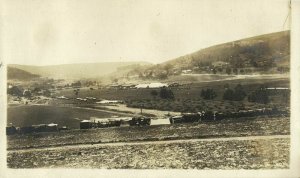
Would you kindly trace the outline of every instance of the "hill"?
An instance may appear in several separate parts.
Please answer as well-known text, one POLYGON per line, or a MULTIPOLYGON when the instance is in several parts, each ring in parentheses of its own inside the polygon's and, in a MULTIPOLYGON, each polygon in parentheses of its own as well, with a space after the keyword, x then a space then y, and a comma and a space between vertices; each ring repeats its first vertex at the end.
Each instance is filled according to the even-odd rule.
POLYGON ((7 70, 7 79, 10 80, 19 80, 23 81, 35 79, 40 77, 39 75, 33 74, 29 72, 16 68, 12 67, 8 67, 7 70))
POLYGON ((264 67, 259 65, 261 61, 265 60, 273 62, 277 64, 282 64, 289 65, 290 45, 290 31, 282 31, 284 32, 279 32, 257 36, 236 41, 226 43, 206 48, 187 55, 182 56, 178 58, 168 61, 163 64, 171 64, 177 66, 181 65, 190 67, 190 66, 195 64, 198 66, 202 64, 207 63, 218 61, 222 61, 227 62, 237 67, 246 67, 247 65, 253 67, 264 67))
POLYGON ((143 78, 151 78, 164 79, 171 75, 174 75, 184 73, 207 73, 232 74, 230 73, 240 74, 269 73, 288 72, 290 63, 290 31, 283 31, 274 33, 257 36, 226 43, 209 47, 168 61, 136 72, 131 71, 132 74, 137 74, 143 78))
POLYGON ((290 58, 290 31, 283 31, 281 32, 271 33, 226 43, 209 47, 168 61, 160 64, 154 65, 144 62, 118 62, 70 64, 46 66, 33 66, 13 64, 9 66, 16 68, 45 77, 57 79, 73 79, 96 78, 105 77, 109 82, 113 79, 124 79, 124 81, 142 79, 140 80, 154 79, 152 80, 162 79, 166 79, 170 76, 175 75, 179 75, 183 73, 195 73, 234 74, 242 74, 265 73, 271 74, 278 73, 284 73, 289 72, 290 58))
POLYGON ((28 72, 39 75, 43 77, 47 77, 57 79, 76 79, 91 78, 95 78, 102 77, 111 73, 117 72, 120 67, 123 67, 133 65, 148 65, 151 63, 141 62, 105 62, 103 63, 91 63, 69 64, 58 65, 44 66, 40 66, 24 65, 10 64, 9 67, 13 67, 28 72))

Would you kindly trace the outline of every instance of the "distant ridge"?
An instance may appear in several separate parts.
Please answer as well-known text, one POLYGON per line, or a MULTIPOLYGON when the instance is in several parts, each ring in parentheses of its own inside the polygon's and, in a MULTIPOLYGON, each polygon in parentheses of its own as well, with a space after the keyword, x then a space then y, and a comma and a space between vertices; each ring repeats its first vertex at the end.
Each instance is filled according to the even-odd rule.
POLYGON ((35 79, 40 77, 39 75, 33 74, 23 70, 16 68, 12 67, 8 67, 7 70, 7 76, 8 80, 18 80, 23 81, 35 79))
POLYGON ((60 79, 74 79, 91 78, 95 78, 102 77, 111 73, 117 72, 117 68, 133 65, 150 65, 150 63, 144 62, 105 62, 101 63, 86 63, 66 64, 56 65, 42 66, 24 65, 14 64, 10 64, 7 66, 17 68, 30 73, 39 75, 43 77, 46 77, 60 79))
POLYGON ((196 52, 189 54, 155 65, 145 62, 117 62, 95 63, 68 64, 45 66, 33 66, 12 64, 8 66, 23 70, 32 74, 36 74, 44 77, 66 79, 76 79, 105 77, 110 78, 120 78, 125 76, 128 80, 130 78, 134 79, 137 75, 139 79, 165 79, 171 75, 177 75, 186 70, 197 73, 219 73, 226 74, 225 71, 229 68, 232 74, 238 69, 248 74, 260 72, 267 72, 272 73, 289 71, 290 63, 290 31, 283 31, 281 32, 271 33, 220 44, 196 51, 196 52), (215 67, 215 63, 219 63, 219 65, 225 65, 227 66, 215 67))
POLYGON ((137 75, 143 79, 159 79, 163 80, 172 75, 178 75, 183 72, 196 73, 219 74, 241 74, 266 73, 271 74, 288 72, 290 67, 290 31, 284 31, 257 36, 217 45, 202 49, 190 54, 185 55, 162 63, 138 70, 133 70, 128 73, 133 76, 137 75))
POLYGON ((234 63, 234 60, 240 60, 240 63, 245 62, 245 60, 259 60, 259 58, 263 58, 267 60, 277 60, 274 62, 278 63, 281 62, 282 64, 289 65, 290 45, 290 31, 282 31, 273 33, 256 36, 239 40, 216 45, 206 48, 200 50, 193 53, 182 56, 168 61, 161 64, 172 64, 176 66, 181 65, 179 66, 186 67, 190 67, 191 63, 193 65, 198 62, 217 61, 224 61, 234 63))

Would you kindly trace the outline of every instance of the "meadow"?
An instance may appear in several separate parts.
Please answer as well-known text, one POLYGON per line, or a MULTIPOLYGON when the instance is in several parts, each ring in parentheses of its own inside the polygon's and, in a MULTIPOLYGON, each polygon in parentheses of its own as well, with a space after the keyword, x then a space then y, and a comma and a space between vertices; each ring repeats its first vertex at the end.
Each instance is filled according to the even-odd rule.
MULTIPOLYGON (((174 95, 174 99, 162 99, 159 95, 160 89, 151 89, 147 88, 141 89, 126 89, 104 88, 91 90, 86 88, 80 90, 78 96, 75 96, 73 90, 62 90, 55 96, 65 96, 71 98, 79 97, 83 98, 88 97, 95 97, 98 99, 122 100, 129 107, 139 108, 142 107, 148 109, 154 109, 167 111, 188 112, 196 112, 204 110, 218 111, 222 112, 229 111, 236 111, 240 110, 268 108, 273 106, 280 107, 289 107, 289 100, 286 95, 278 94, 270 96, 270 102, 267 104, 263 104, 250 102, 249 103, 246 96, 243 101, 235 101, 223 100, 224 87, 227 83, 232 90, 238 83, 242 85, 243 89, 247 95, 256 90, 262 83, 268 87, 284 87, 289 88, 289 79, 265 79, 251 78, 249 79, 240 79, 228 81, 199 82, 195 83, 183 84, 182 86, 170 88, 174 95), (211 88, 216 92, 216 97, 211 100, 202 99, 200 94, 202 90, 208 89, 211 88), (158 94, 157 96, 150 94, 155 90, 158 94)), ((62 103, 75 103, 79 104, 79 102, 74 100, 59 101, 62 103)))

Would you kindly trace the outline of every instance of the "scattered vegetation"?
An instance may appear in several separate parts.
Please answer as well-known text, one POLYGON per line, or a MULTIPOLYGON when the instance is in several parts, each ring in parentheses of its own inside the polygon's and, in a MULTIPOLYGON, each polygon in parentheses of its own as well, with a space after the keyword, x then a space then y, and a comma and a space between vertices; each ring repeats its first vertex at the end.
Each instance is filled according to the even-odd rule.
POLYGON ((55 167, 60 168, 95 168, 118 169, 209 169, 289 169, 289 154, 290 144, 289 139, 281 138, 273 138, 275 139, 264 140, 260 139, 256 140, 201 141, 193 142, 185 142, 154 144, 124 145, 106 146, 108 145, 96 145, 88 147, 80 147, 49 150, 32 150, 24 152, 8 152, 7 162, 9 168, 51 168, 55 167))
POLYGON ((251 93, 248 97, 248 101, 250 102, 254 102, 266 104, 270 102, 269 95, 269 91, 267 90, 265 86, 262 86, 260 87, 256 90, 251 93))
POLYGON ((229 87, 225 86, 225 89, 223 97, 224 100, 241 101, 244 100, 244 99, 246 96, 247 95, 243 88, 244 87, 240 84, 239 84, 233 89, 235 90, 230 89, 229 87))
POLYGON ((163 99, 169 99, 173 100, 174 99, 174 95, 171 89, 165 88, 167 87, 162 87, 160 90, 160 97, 163 99))
POLYGON ((209 88, 205 90, 202 89, 201 92, 201 97, 206 100, 211 100, 215 98, 217 96, 216 93, 213 89, 209 88))

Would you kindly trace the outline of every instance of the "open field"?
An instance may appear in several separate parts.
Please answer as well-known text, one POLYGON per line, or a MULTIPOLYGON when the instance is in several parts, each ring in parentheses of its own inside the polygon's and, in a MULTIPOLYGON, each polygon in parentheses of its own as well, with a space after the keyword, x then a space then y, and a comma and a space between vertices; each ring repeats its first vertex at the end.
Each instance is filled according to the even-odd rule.
POLYGON ((69 148, 65 147, 54 149, 50 149, 15 151, 8 151, 8 167, 13 168, 47 168, 51 167, 68 168, 97 168, 120 169, 151 169, 155 168, 166 169, 234 169, 287 169, 289 166, 289 137, 271 137, 261 138, 250 138, 246 137, 235 139, 214 139, 178 142, 170 142, 138 144, 123 144, 97 145, 85 147, 78 146, 69 148))
MULTIPOLYGON (((86 88, 80 90, 78 97, 84 98, 87 97, 95 97, 99 99, 123 100, 128 107, 140 108, 142 106, 147 109, 154 109, 166 111, 185 112, 196 112, 204 110, 222 111, 220 112, 229 111, 235 111, 247 109, 258 109, 266 107, 266 108, 275 106, 280 107, 289 107, 289 100, 286 95, 278 93, 278 94, 270 96, 270 102, 267 104, 251 103, 247 101, 247 97, 242 101, 233 101, 223 100, 224 89, 224 85, 228 83, 228 81, 224 81, 200 82, 192 83, 171 89, 174 94, 174 100, 161 99, 160 97, 151 95, 151 91, 156 90, 159 94, 159 89, 109 89, 107 88, 91 90, 86 88), (206 89, 211 87, 216 93, 216 98, 209 100, 202 99, 200 95, 202 89, 206 89)), ((259 86, 263 84, 269 87, 284 87, 289 88, 289 80, 285 78, 265 79, 253 78, 252 78, 230 80, 229 87, 233 89, 237 84, 241 84, 246 94, 247 95, 256 90, 259 86)), ((73 90, 62 90, 55 96, 65 96, 71 98, 75 97, 73 90)), ((54 101, 54 103, 70 103, 79 104, 79 102, 75 100, 67 100, 65 101, 54 101)))
POLYGON ((44 124, 55 123, 60 125, 58 126, 67 126, 72 129, 78 129, 79 127, 80 120, 89 119, 92 117, 97 117, 102 118, 114 116, 127 116, 127 114, 123 113, 106 111, 102 110, 102 111, 86 108, 53 106, 45 105, 24 105, 22 106, 17 106, 9 107, 7 111, 8 111, 7 124, 12 123, 16 126, 22 127, 25 126, 30 126, 36 124, 44 124))
MULTIPOLYGON (((289 87, 289 79, 287 78, 262 79, 258 77, 256 78, 245 78, 232 80, 228 81, 224 80, 223 81, 201 82, 188 82, 190 83, 171 90, 174 92, 175 99, 201 99, 200 96, 201 89, 212 88, 216 91, 218 97, 214 100, 221 100, 224 92, 224 85, 228 83, 231 88, 233 88, 238 84, 242 85, 246 93, 248 93, 256 89, 261 85, 264 84, 270 87, 289 87)), ((159 90, 157 89, 116 89, 106 88, 90 90, 89 88, 80 89, 80 91, 78 94, 78 97, 84 98, 89 96, 95 97, 99 99, 103 98, 105 99, 118 100, 122 100, 126 101, 130 100, 134 100, 153 99, 153 97, 150 92, 152 90, 159 90)), ((55 96, 61 96, 63 95, 69 98, 76 98, 73 89, 68 89, 64 90, 60 90, 55 96)))
MULTIPOLYGON (((222 98, 224 90, 224 85, 229 81, 215 81, 213 82, 204 82, 192 83, 176 88, 171 88, 176 98, 172 100, 166 100, 150 95, 151 91, 160 89, 117 89, 107 88, 91 90, 88 88, 80 89, 79 95, 75 97, 73 89, 69 90, 60 90, 56 96, 65 96, 72 99, 67 100, 51 99, 47 105, 25 105, 9 106, 8 111, 8 123, 12 122, 17 126, 23 126, 42 123, 56 123, 61 126, 66 125, 74 130, 49 133, 16 134, 7 136, 7 163, 9 168, 47 168, 51 167, 82 168, 117 168, 146 169, 153 168, 204 169, 285 169, 289 168, 289 149, 290 119, 283 116, 265 116, 246 118, 227 119, 216 121, 186 124, 162 125, 139 127, 122 127, 82 130, 78 130, 80 120, 87 119, 93 116, 98 117, 126 116, 131 115, 143 104, 144 108, 160 110, 161 117, 169 111, 188 112, 195 112, 203 110, 223 111, 233 111, 247 109, 255 109, 268 108, 273 106, 288 107, 290 102, 282 94, 270 95, 271 102, 267 104, 249 103, 246 98, 242 101, 224 101, 222 98), (77 97, 83 98, 88 96, 103 99, 124 100, 124 104, 107 106, 93 103, 82 102, 75 99, 77 97), (200 97, 201 89, 213 88, 218 96, 212 100, 205 100, 200 97)), ((230 88, 234 88, 238 84, 242 84, 247 95, 261 85, 266 83, 268 87, 289 87, 289 79, 255 79, 239 79, 230 81, 230 88)))
POLYGON ((172 140, 181 139, 228 137, 249 136, 272 135, 286 135, 290 134, 290 123, 289 118, 280 117, 267 118, 269 117, 263 117, 259 118, 244 118, 228 120, 224 120, 215 122, 208 122, 188 124, 161 125, 142 127, 121 127, 84 130, 77 130, 63 131, 55 133, 37 133, 22 135, 11 135, 7 136, 7 150, 33 148, 70 145, 87 144, 118 142, 145 141, 172 140))

